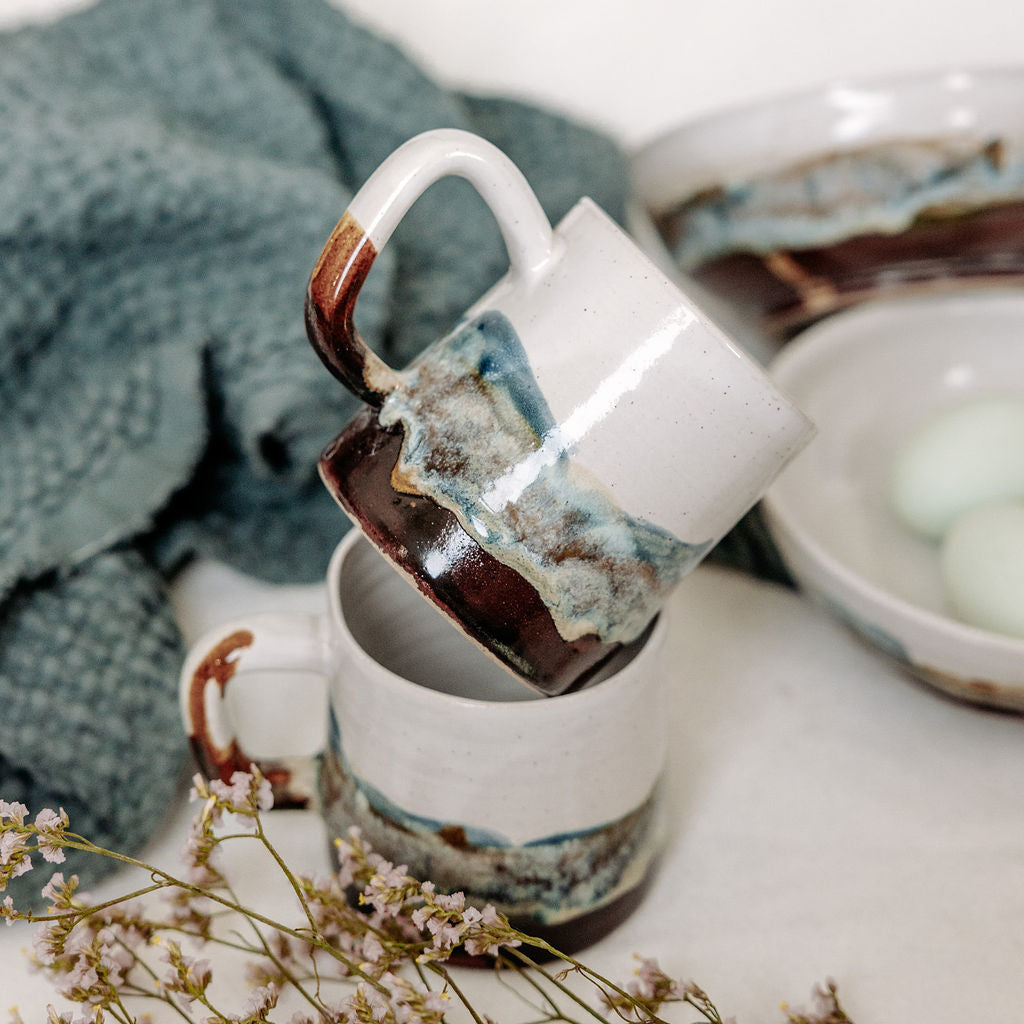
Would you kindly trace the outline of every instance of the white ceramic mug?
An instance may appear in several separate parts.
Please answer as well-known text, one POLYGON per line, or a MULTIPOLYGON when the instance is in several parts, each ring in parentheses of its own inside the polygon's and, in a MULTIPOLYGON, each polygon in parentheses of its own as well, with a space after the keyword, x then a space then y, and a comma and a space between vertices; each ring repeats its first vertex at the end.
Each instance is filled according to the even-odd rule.
POLYGON ((328 241, 311 277, 306 306, 308 335, 327 367, 369 404, 321 458, 321 475, 341 505, 396 567, 475 641, 542 692, 559 693, 586 680, 615 650, 642 634, 673 587, 756 501, 781 468, 811 437, 810 423, 772 384, 759 366, 728 340, 590 199, 582 199, 553 231, 524 177, 498 149, 465 131, 441 130, 418 136, 390 155, 359 191, 328 241), (510 272, 468 311, 452 333, 431 346, 403 371, 389 367, 363 343, 352 323, 358 292, 377 254, 419 193, 445 174, 468 178, 489 204, 503 232, 510 259, 510 272))
POLYGON ((325 614, 265 613, 219 627, 194 644, 181 673, 181 699, 185 727, 205 773, 225 779, 256 760, 274 786, 278 806, 318 806, 335 836, 356 824, 377 852, 448 891, 461 890, 479 906, 490 901, 528 931, 570 949, 591 942, 619 922, 636 904, 651 873, 662 836, 660 781, 666 758, 664 613, 645 635, 606 665, 599 684, 549 699, 528 689, 444 622, 356 530, 335 551, 327 576, 328 607, 325 614), (250 756, 225 707, 229 689, 256 713, 260 732, 297 731, 307 749, 325 747, 315 758, 279 751, 271 760, 250 756), (327 707, 295 723, 301 690, 327 681, 327 707))

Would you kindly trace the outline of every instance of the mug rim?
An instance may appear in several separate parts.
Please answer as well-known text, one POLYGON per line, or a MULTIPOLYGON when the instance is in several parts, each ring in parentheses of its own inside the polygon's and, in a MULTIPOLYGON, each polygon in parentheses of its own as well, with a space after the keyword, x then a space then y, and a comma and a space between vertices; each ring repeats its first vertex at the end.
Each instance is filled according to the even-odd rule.
POLYGON ((377 682, 420 700, 478 709, 478 714, 507 712, 514 708, 517 714, 530 715, 540 713, 531 709, 555 704, 560 708, 571 702, 579 709, 616 698, 623 688, 632 684, 634 674, 654 660, 664 647, 668 628, 667 604, 660 610, 639 649, 630 660, 617 671, 599 682, 566 692, 549 695, 537 691, 524 679, 513 672, 483 646, 464 633, 421 593, 415 583, 378 548, 370 540, 357 525, 353 525, 332 552, 326 575, 327 591, 327 619, 331 635, 341 637, 360 664, 373 667, 377 682), (404 584, 413 588, 425 605, 446 622, 455 635, 470 643, 532 694, 532 699, 508 699, 488 700, 445 693, 409 680, 376 661, 354 637, 343 614, 340 584, 343 564, 361 542, 379 556, 404 584))

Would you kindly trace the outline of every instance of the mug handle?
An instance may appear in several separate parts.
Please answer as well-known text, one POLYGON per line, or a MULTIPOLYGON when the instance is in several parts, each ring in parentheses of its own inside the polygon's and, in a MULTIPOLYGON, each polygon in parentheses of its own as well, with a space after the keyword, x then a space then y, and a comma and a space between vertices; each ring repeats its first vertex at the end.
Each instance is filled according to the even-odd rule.
POLYGON ((554 245, 551 225, 523 174, 498 148, 472 133, 453 129, 438 129, 419 134, 398 148, 378 167, 355 196, 327 241, 312 271, 305 302, 306 329, 312 345, 330 371, 365 402, 378 409, 398 381, 398 374, 364 343, 354 325, 354 307, 359 292, 376 256, 416 199, 432 184, 448 174, 468 179, 488 204, 502 232, 513 274, 528 279, 535 277, 552 256, 554 245))
POLYGON ((329 648, 325 618, 321 615, 270 612, 223 624, 205 634, 191 647, 180 673, 179 691, 182 719, 196 760, 206 777, 229 782, 233 771, 248 771, 255 762, 273 787, 275 808, 312 808, 318 804, 317 763, 326 743, 327 727, 326 685, 329 648), (305 734, 323 737, 319 751, 283 754, 269 761, 246 756, 224 700, 229 685, 251 685, 259 677, 290 686, 301 680, 323 682, 325 696, 320 720, 302 723, 305 734))

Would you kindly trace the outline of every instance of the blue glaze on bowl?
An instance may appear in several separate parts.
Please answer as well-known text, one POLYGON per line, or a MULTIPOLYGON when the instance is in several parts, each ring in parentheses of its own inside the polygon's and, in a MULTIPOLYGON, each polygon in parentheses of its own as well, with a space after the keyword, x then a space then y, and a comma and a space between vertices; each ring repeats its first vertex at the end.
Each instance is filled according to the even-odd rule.
POLYGON ((820 247, 854 235, 899 233, 923 216, 949 214, 1024 197, 1024 163, 1006 161, 998 141, 958 143, 953 140, 899 142, 822 155, 774 173, 723 183, 717 191, 692 198, 685 205, 685 226, 678 226, 670 246, 679 266, 687 271, 729 253, 767 254, 776 251, 820 247))

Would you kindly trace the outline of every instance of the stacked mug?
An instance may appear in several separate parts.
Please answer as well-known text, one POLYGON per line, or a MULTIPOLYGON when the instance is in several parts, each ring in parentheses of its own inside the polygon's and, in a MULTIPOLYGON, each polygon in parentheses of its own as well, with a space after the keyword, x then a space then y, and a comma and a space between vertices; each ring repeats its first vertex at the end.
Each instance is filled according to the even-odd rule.
POLYGON ((283 758, 272 768, 285 801, 314 800, 337 834, 356 824, 375 849, 413 874, 505 912, 520 927, 571 950, 596 939, 632 910, 649 880, 662 837, 660 786, 666 754, 664 699, 672 677, 664 658, 673 589, 750 507, 813 433, 808 421, 591 200, 583 198, 553 230, 522 174, 499 150, 468 132, 441 129, 414 138, 387 158, 353 199, 313 268, 306 301, 308 336, 328 369, 365 402, 365 408, 324 451, 319 468, 325 484, 357 527, 336 551, 327 574, 328 608, 323 616, 263 615, 222 627, 195 644, 182 673, 185 723, 206 772, 224 777, 251 762, 222 709, 225 689, 272 674, 283 685, 327 679, 325 722, 309 726, 326 741, 312 766, 283 758), (401 370, 390 367, 362 341, 353 323, 357 297, 374 260, 416 197, 446 174, 466 177, 493 210, 509 253, 510 271, 467 311, 456 327, 401 370))

